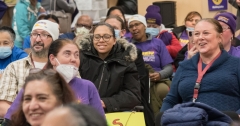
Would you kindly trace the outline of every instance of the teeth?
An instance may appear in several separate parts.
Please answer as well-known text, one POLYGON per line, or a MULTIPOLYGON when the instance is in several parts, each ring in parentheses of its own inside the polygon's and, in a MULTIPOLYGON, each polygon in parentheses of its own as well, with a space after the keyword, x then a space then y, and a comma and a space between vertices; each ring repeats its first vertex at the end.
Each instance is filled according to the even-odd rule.
POLYGON ((40 114, 33 114, 30 116, 36 117, 40 116, 40 114))

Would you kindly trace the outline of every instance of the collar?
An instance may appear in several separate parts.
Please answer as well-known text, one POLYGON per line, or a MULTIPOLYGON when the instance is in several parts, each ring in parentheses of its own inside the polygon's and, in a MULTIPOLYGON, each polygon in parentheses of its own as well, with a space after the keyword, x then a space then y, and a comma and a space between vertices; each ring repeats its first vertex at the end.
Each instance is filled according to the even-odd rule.
MULTIPOLYGON (((32 68, 35 68, 34 62, 32 58, 32 52, 30 52, 28 56, 27 58, 26 56, 26 60, 25 65, 26 67, 29 66, 32 68)), ((43 69, 47 69, 47 61, 45 65, 43 68, 43 69)))
MULTIPOLYGON (((152 40, 154 38, 151 34, 147 33, 146 32, 147 40, 145 41, 152 40)), ((133 43, 139 42, 138 41, 132 38, 131 41, 133 43)))
MULTIPOLYGON (((208 71, 211 71, 218 68, 219 66, 227 61, 230 56, 225 50, 221 50, 221 54, 215 61, 215 63, 214 61, 211 67, 210 67, 208 71)), ((190 63, 191 61, 195 69, 196 68, 197 68, 198 61, 200 57, 200 54, 198 53, 190 59, 190 63)), ((188 67, 187 64, 184 64, 183 67, 185 65, 185 67, 188 67)))
POLYGON ((26 66, 31 66, 31 68, 34 68, 34 64, 32 58, 32 52, 30 52, 28 56, 26 58, 25 66, 28 67, 26 66))

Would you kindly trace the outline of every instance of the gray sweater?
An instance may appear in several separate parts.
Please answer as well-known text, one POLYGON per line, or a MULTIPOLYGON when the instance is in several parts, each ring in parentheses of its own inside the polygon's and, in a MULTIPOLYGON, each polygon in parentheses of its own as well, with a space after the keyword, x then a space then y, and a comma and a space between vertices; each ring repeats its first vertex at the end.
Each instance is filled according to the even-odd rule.
MULTIPOLYGON (((68 1, 64 0, 56 0, 56 12, 57 11, 63 10, 68 13, 74 13, 75 9, 74 5, 72 5, 66 2, 68 1)), ((46 11, 50 10, 54 10, 54 2, 55 0, 42 0, 41 4, 42 6, 43 7, 44 7, 46 11)))

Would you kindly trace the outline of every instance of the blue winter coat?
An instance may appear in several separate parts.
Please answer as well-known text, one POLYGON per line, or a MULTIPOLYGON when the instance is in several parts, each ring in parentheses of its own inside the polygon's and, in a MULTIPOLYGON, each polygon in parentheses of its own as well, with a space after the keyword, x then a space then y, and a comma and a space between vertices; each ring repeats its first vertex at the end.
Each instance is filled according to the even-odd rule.
POLYGON ((232 121, 230 117, 224 114, 218 110, 203 103, 195 102, 197 103, 189 102, 187 103, 179 104, 170 109, 166 110, 163 114, 161 120, 161 125, 164 126, 229 126, 232 121))
POLYGON ((14 42, 14 45, 22 49, 24 37, 25 39, 31 32, 33 26, 37 20, 37 16, 38 10, 40 6, 40 3, 37 3, 37 7, 33 10, 32 6, 30 5, 30 1, 28 0, 20 0, 16 5, 13 11, 12 27, 16 34, 16 38, 14 42))

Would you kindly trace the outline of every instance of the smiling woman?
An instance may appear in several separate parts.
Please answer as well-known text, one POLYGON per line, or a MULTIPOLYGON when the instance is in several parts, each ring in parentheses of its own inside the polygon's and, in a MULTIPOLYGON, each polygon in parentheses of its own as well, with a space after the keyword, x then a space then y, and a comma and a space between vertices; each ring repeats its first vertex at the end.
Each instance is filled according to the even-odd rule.
POLYGON ((135 106, 140 104, 140 84, 138 80, 138 72, 136 66, 134 62, 137 57, 137 50, 135 46, 124 39, 116 39, 114 29, 111 25, 104 23, 99 23, 93 30, 93 35, 88 35, 76 41, 79 45, 81 51, 80 56, 81 60, 81 64, 79 70, 82 78, 87 79, 93 82, 97 88, 101 98, 102 102, 102 106, 105 110, 107 112, 130 111, 135 106))
POLYGON ((51 69, 44 70, 38 69, 31 69, 30 72, 31 74, 27 77, 25 81, 25 85, 23 87, 23 95, 22 99, 21 104, 16 112, 12 116, 12 120, 11 125, 14 126, 25 126, 29 125, 36 126, 42 125, 41 124, 47 113, 53 109, 53 108, 69 103, 76 101, 74 95, 72 91, 68 85, 61 76, 60 74, 55 71, 51 69))
POLYGON ((200 20, 196 25, 194 32, 194 43, 196 48, 199 52, 194 56, 191 59, 181 62, 172 83, 170 91, 164 100, 161 110, 161 112, 171 108, 179 103, 192 102, 200 102, 208 105, 217 109, 221 111, 232 111, 240 114, 240 91, 239 87, 240 75, 240 59, 229 55, 223 48, 222 44, 223 38, 223 29, 220 23, 217 20, 210 18, 200 20))

